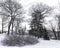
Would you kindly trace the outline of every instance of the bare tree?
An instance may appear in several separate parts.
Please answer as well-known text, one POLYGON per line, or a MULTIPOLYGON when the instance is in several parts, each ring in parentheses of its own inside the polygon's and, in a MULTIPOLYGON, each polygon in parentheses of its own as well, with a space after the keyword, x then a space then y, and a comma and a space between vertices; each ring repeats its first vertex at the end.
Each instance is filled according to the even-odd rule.
POLYGON ((8 17, 4 16, 1 16, 2 22, 2 34, 4 32, 4 28, 8 27, 5 25, 8 24, 8 19, 9 21, 8 17))
MULTIPOLYGON (((42 23, 44 22, 43 19, 48 15, 46 14, 50 14, 52 10, 52 8, 44 4, 40 3, 41 4, 31 5, 33 6, 29 9, 32 10, 30 12, 32 17, 31 26, 32 33, 33 33, 34 35, 33 30, 37 36, 41 37, 43 32, 43 28, 42 23)), ((31 32, 30 31, 30 33, 31 33, 31 32)))
POLYGON ((18 33, 19 33, 21 23, 25 20, 23 20, 24 18, 24 16, 20 17, 19 17, 15 19, 15 24, 14 22, 15 28, 15 32, 18 33))
POLYGON ((54 33, 55 39, 58 39, 57 34, 54 27, 53 26, 51 22, 50 21, 52 32, 54 33))
POLYGON ((59 27, 58 32, 58 39, 60 39, 60 15, 59 14, 55 16, 58 18, 58 29, 59 27))
POLYGON ((13 24, 16 17, 19 16, 21 17, 22 12, 22 8, 21 4, 20 4, 13 0, 5 0, 7 1, 3 1, 3 3, 0 3, 0 7, 2 8, 2 12, 1 10, 0 15, 3 15, 9 17, 10 19, 8 26, 8 35, 10 32, 10 28, 12 24, 12 33, 13 31, 13 24))

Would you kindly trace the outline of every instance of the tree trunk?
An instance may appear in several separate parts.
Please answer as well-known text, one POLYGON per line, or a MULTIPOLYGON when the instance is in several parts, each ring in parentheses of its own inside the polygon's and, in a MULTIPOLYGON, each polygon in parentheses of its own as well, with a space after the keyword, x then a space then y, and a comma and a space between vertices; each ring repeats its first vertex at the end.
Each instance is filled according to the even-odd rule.
POLYGON ((11 34, 13 34, 13 22, 12 25, 12 30, 11 34))
POLYGON ((10 29, 11 23, 12 25, 15 19, 15 17, 11 17, 11 19, 8 26, 8 36, 10 32, 10 29))
POLYGON ((56 33, 54 29, 53 28, 53 32, 56 40, 57 38, 58 40, 56 33))
POLYGON ((9 36, 10 32, 11 21, 10 22, 8 26, 8 33, 7 33, 9 36))
POLYGON ((13 19, 11 19, 8 26, 8 34, 7 32, 8 36, 10 33, 10 29, 12 22, 13 24, 12 20, 13 19))
POLYGON ((19 21, 17 19, 17 25, 16 28, 18 34, 19 32, 19 21))
POLYGON ((17 25, 15 28, 15 34, 17 34, 17 25))
POLYGON ((53 31, 55 38, 56 40, 57 38, 57 36, 55 31, 53 29, 53 31))
POLYGON ((2 20, 2 34, 3 32, 3 18, 2 20))

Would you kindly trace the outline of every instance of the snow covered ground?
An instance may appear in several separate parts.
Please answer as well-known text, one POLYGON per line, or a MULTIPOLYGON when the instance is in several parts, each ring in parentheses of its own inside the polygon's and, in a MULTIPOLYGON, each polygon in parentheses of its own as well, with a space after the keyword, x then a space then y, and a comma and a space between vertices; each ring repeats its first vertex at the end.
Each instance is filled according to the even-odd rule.
POLYGON ((1 40, 3 40, 5 36, 5 34, 0 34, 0 48, 60 48, 60 41, 58 40, 48 40, 38 39, 39 41, 40 42, 34 45, 28 45, 19 47, 17 46, 3 46, 1 42, 1 40))

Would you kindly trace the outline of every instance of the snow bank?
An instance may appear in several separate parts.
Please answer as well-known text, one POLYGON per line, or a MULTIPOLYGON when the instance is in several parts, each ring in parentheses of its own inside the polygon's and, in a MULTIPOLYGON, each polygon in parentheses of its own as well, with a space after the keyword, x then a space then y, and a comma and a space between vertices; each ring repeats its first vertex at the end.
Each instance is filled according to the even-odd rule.
POLYGON ((19 47, 17 46, 4 46, 1 44, 1 40, 3 40, 4 39, 6 35, 4 34, 0 34, 0 48, 60 48, 60 41, 58 40, 48 40, 38 39, 39 41, 40 42, 34 45, 28 45, 19 47))

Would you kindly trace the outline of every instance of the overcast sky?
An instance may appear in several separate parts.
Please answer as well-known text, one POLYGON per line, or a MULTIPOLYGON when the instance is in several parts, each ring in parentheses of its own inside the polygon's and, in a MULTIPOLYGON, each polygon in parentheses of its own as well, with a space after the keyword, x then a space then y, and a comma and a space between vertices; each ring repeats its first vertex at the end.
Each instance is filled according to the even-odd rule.
POLYGON ((26 7, 34 3, 38 2, 42 2, 50 6, 57 6, 59 2, 59 0, 21 0, 21 3, 26 7))

